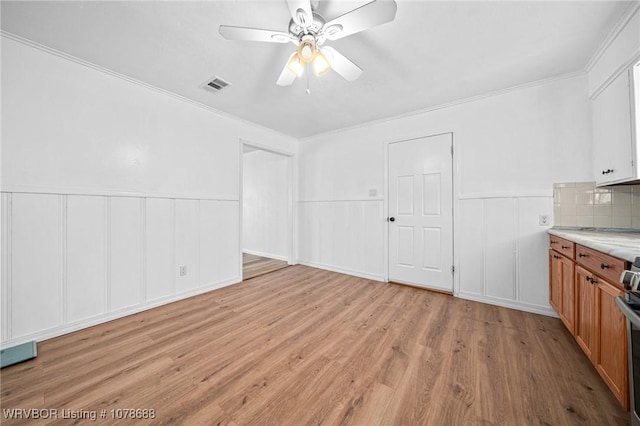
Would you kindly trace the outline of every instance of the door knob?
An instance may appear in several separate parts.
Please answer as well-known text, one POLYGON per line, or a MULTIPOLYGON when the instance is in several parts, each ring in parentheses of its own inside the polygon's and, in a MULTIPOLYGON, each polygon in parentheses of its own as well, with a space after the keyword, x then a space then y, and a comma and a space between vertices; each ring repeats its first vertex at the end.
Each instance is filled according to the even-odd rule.
POLYGON ((388 221, 393 222, 395 221, 395 218, 394 217, 390 217, 389 216, 388 221))

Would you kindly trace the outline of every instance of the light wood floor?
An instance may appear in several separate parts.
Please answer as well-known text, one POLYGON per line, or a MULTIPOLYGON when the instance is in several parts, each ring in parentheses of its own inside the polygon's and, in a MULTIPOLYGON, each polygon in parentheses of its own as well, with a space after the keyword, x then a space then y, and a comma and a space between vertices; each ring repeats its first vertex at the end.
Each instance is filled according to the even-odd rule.
POLYGON ((290 266, 286 263, 288 262, 279 260, 243 253, 243 279, 246 280, 290 266))
POLYGON ((627 417, 559 320, 478 303, 405 286, 376 282, 302 266, 292 266, 242 283, 38 344, 40 354, 35 360, 1 370, 1 408, 56 408, 96 410, 118 408, 155 408, 157 424, 303 425, 307 424, 396 425, 600 425, 628 424, 627 417))

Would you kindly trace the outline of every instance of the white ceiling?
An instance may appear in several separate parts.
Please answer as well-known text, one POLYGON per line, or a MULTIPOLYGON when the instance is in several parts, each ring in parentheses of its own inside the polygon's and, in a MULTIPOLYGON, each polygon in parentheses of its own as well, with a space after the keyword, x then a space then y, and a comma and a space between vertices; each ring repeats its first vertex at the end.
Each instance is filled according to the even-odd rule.
MULTIPOLYGON (((581 70, 628 7, 630 2, 602 1, 462 2, 411 1, 399 0, 395 21, 346 38, 328 43, 363 68, 364 74, 351 84, 332 72, 322 77, 310 76, 311 95, 305 94, 307 78, 298 79, 291 87, 278 87, 275 83, 295 45, 223 40, 217 28, 221 24, 286 31, 290 17, 285 0, 253 1, 20 1, 2 1, 1 5, 2 29, 12 33, 244 119, 301 138, 434 106, 514 86, 581 70), (199 87, 215 74, 229 81, 233 85, 216 95, 199 87)), ((369 1, 321 0, 317 11, 329 20, 369 1)))

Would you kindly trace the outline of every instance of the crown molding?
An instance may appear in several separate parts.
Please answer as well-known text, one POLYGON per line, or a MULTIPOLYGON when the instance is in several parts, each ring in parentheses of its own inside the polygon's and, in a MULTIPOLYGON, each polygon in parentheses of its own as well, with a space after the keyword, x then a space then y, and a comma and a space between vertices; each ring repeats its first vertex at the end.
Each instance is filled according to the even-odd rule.
POLYGON ((324 137, 348 131, 410 117, 435 111, 478 101, 530 88, 544 85, 563 80, 587 75, 584 70, 573 72, 518 85, 503 89, 501 89, 483 94, 461 99, 446 103, 420 109, 392 116, 369 121, 313 135, 299 139, 300 142, 307 142, 318 137, 324 137))
POLYGON ((640 9, 640 1, 633 1, 627 8, 625 12, 608 34, 587 63, 585 67, 585 72, 590 72, 591 70, 628 24, 634 16, 640 9))
POLYGON ((183 96, 171 91, 149 84, 137 79, 93 63, 42 44, 4 30, 0 30, 0 36, 58 57, 78 64, 117 78, 175 99, 203 109, 222 117, 253 126, 275 134, 294 139, 298 139, 274 129, 239 117, 202 103, 183 96))

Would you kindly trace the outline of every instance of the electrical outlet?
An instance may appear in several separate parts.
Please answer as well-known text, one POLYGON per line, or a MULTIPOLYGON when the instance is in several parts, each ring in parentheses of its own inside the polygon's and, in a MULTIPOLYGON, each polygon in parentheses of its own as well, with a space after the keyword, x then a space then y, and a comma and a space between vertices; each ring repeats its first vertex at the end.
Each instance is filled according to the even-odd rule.
POLYGON ((187 274, 187 266, 185 265, 181 265, 179 269, 180 276, 186 276, 187 274))
POLYGON ((542 214, 544 215, 539 215, 539 225, 542 226, 549 226, 551 223, 551 219, 550 215, 542 214))

